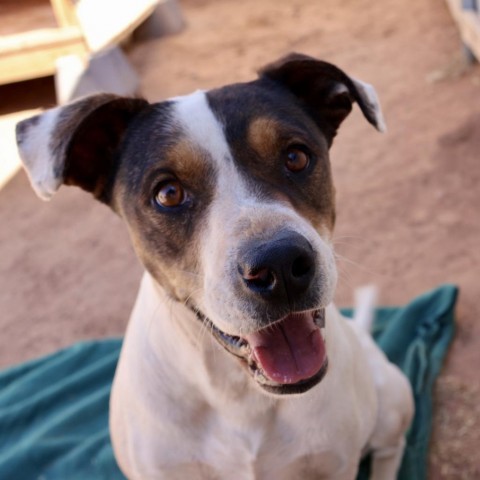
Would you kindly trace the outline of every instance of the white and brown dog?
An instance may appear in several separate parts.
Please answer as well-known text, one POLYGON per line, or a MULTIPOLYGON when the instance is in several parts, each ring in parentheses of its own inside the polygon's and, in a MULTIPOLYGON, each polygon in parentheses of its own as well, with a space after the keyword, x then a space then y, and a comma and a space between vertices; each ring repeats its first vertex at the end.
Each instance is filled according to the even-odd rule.
POLYGON ((339 126, 356 101, 368 121, 381 131, 385 127, 374 89, 330 64, 295 53, 263 69, 256 80, 152 104, 140 99, 127 99, 104 94, 88 97, 21 122, 17 128, 18 148, 35 191, 46 200, 63 184, 80 186, 108 205, 125 220, 137 253, 146 270, 126 334, 112 390, 110 427, 115 454, 122 471, 131 479, 233 479, 237 480, 354 479, 363 454, 373 453, 372 479, 394 480, 402 457, 405 431, 411 421, 413 406, 409 383, 374 344, 368 333, 354 322, 345 320, 332 304, 337 277, 331 239, 335 218, 334 195, 328 152, 339 126))

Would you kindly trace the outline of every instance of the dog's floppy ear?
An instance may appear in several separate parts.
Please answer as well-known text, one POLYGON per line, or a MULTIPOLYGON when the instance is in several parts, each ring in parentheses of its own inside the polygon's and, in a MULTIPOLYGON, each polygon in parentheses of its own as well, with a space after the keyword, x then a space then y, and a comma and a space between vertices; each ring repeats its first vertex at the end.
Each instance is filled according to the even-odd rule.
POLYGON ((109 181, 113 170, 116 152, 130 123, 136 115, 149 104, 145 100, 124 98, 109 94, 101 94, 86 97, 68 105, 48 110, 34 117, 18 122, 16 129, 16 134, 19 153, 32 185, 38 196, 45 200, 50 199, 62 183, 78 186, 91 193, 101 201, 108 202, 109 181))
POLYGON ((386 128, 382 113, 376 92, 372 86, 348 76, 341 70, 332 64, 315 59, 305 55, 293 53, 263 68, 259 72, 260 78, 267 78, 285 87, 301 100, 311 115, 325 131, 332 141, 339 126, 350 112, 354 101, 358 103, 366 119, 379 131, 384 132, 386 128))

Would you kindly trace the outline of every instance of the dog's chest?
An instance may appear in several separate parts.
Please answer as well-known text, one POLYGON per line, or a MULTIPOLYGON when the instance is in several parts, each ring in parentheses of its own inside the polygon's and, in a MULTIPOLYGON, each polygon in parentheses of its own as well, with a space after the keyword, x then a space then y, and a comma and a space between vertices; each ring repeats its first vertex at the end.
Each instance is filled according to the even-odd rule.
POLYGON ((334 435, 328 422, 324 424, 320 415, 315 416, 314 426, 310 418, 310 425, 304 416, 299 413, 293 416, 273 410, 253 419, 243 419, 238 423, 229 421, 215 414, 196 426, 202 425, 202 429, 190 433, 177 448, 185 453, 185 457, 178 462, 175 469, 180 477, 188 470, 190 478, 207 479, 217 479, 234 478, 240 480, 282 480, 318 478, 333 479, 350 461, 345 452, 352 451, 349 439, 339 444, 334 439, 334 435), (187 461, 192 454, 196 457, 195 463, 187 461), (186 448, 185 439, 190 438, 190 445, 186 448))

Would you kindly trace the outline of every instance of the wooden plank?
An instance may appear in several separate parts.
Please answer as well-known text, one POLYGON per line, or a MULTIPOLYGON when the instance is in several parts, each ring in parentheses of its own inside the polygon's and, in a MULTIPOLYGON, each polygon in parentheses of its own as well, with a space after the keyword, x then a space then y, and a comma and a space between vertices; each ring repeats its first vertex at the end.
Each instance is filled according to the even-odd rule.
POLYGON ((78 24, 78 21, 76 17, 75 7, 70 0, 50 0, 54 14, 56 18, 58 25, 61 27, 73 26, 78 24))
POLYGON ((0 55, 16 53, 26 49, 28 50, 38 48, 42 48, 65 43, 69 43, 83 39, 81 30, 77 27, 69 27, 67 28, 52 28, 40 29, 22 33, 6 36, 0 38, 0 55))
POLYGON ((62 56, 73 54, 83 56, 87 55, 87 50, 82 33, 78 27, 69 27, 60 29, 44 29, 10 36, 2 38, 0 42, 0 84, 3 84, 55 74, 55 60, 62 56))
POLYGON ((43 28, 54 28, 58 26, 52 9, 48 0, 0 0, 0 40, 6 36, 43 28))
POLYGON ((477 60, 480 60, 480 20, 477 14, 471 11, 463 12, 463 22, 460 28, 462 38, 464 42, 471 50, 475 56, 477 60))
POLYGON ((452 15, 458 26, 462 40, 470 49, 478 60, 480 61, 480 19, 479 14, 471 10, 464 10, 461 4, 461 0, 446 0, 452 15))
POLYGON ((133 1, 129 0, 79 0, 76 6, 76 11, 78 20, 84 34, 87 44, 92 52, 96 52, 117 44, 125 39, 152 13, 160 0, 137 0, 133 1))

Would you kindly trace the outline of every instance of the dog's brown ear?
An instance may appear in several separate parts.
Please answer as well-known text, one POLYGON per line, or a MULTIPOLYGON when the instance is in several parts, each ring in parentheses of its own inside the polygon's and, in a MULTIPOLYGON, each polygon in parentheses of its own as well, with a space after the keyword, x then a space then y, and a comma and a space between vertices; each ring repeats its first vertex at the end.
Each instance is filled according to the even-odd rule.
POLYGON ((353 101, 357 102, 367 120, 380 131, 384 132, 386 128, 382 113, 376 92, 372 86, 348 76, 341 70, 332 64, 304 55, 293 53, 263 68, 259 72, 260 78, 267 78, 285 87, 300 99, 306 109, 319 125, 325 130, 330 141, 333 140, 339 126, 351 111, 353 101))
POLYGON ((136 115, 149 105, 145 100, 124 98, 109 94, 100 94, 86 97, 68 105, 48 110, 41 114, 18 123, 16 129, 17 143, 20 155, 32 185, 38 196, 45 200, 49 200, 62 184, 78 186, 91 193, 101 201, 108 202, 109 181, 114 168, 116 153, 127 128, 136 115))

